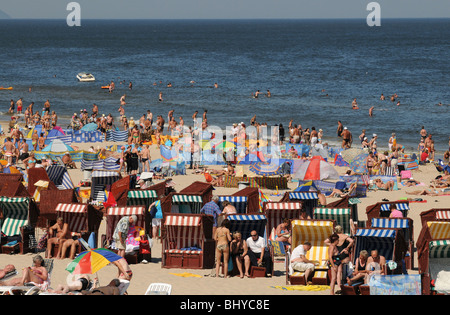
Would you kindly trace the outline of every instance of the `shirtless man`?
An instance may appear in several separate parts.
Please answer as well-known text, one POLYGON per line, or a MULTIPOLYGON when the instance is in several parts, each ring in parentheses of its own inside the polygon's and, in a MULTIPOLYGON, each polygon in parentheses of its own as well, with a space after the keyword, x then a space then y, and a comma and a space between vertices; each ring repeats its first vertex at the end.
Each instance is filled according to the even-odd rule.
POLYGON ((51 252, 53 243, 54 244, 59 244, 59 247, 56 259, 60 259, 60 257, 63 245, 66 240, 71 239, 71 232, 69 229, 68 223, 64 222, 62 217, 58 217, 57 220, 56 224, 49 228, 49 229, 48 233, 50 237, 47 241, 47 257, 52 258, 52 252, 51 252), (56 230, 56 237, 53 237, 53 234, 56 230))
POLYGON ((342 125, 341 121, 338 121, 337 133, 338 137, 342 137, 342 133, 344 129, 343 124, 342 125))
POLYGON ((125 98, 126 100, 126 94, 125 94, 120 98, 120 102, 121 106, 126 105, 125 98))
POLYGON ((22 113, 23 106, 23 102, 21 97, 16 103, 17 109, 17 113, 22 113))
POLYGON ((115 88, 115 84, 114 81, 111 81, 109 88, 109 93, 112 93, 113 92, 115 88))
POLYGON ((92 115, 95 119, 97 117, 98 113, 99 110, 97 105, 94 103, 92 107, 92 115))
POLYGON ((73 260, 75 258, 77 246, 80 246, 80 242, 77 240, 82 237, 80 233, 73 233, 73 237, 66 240, 63 244, 62 249, 60 249, 60 258, 65 258, 66 256, 67 251, 70 247, 69 258, 69 259, 73 260))
POLYGON ((202 116, 202 120, 203 122, 207 122, 207 112, 208 112, 205 108, 203 115, 202 116))
POLYGON ((351 143, 352 137, 351 132, 346 128, 348 127, 344 127, 344 129, 342 133, 343 140, 342 143, 342 148, 349 148, 351 147, 351 143))
POLYGON ((16 127, 12 130, 11 135, 11 136, 14 140, 13 144, 15 145, 16 143, 20 142, 20 139, 24 137, 21 131, 16 127))
POLYGON ((47 100, 44 104, 44 111, 46 112, 50 112, 50 103, 48 99, 47 100))
POLYGON ((369 110, 369 116, 372 117, 373 115, 374 106, 372 106, 369 110))
POLYGON ((385 99, 385 97, 382 92, 380 99, 380 100, 384 101, 385 99))
POLYGON ((106 119, 107 129, 108 130, 112 130, 113 128, 113 122, 114 120, 111 114, 109 114, 106 119))
POLYGON ((29 152, 28 154, 29 148, 29 147, 25 140, 26 139, 22 139, 22 140, 19 145, 19 159, 23 161, 29 157, 29 152))
POLYGON ((10 103, 10 107, 8 111, 8 113, 13 114, 14 114, 15 104, 14 100, 11 100, 10 103))
POLYGON ((141 156, 143 167, 143 172, 150 172, 150 165, 151 159, 149 147, 148 145, 144 145, 143 148, 143 149, 140 154, 141 156))
POLYGON ((424 141, 425 141, 425 140, 427 137, 427 132, 424 126, 422 126, 420 133, 420 135, 424 141))
POLYGON ((370 277, 374 274, 386 275, 386 261, 385 257, 379 255, 378 250, 371 250, 371 255, 368 259, 366 265, 366 270, 369 272, 366 274, 365 283, 367 284, 369 283, 370 277))
POLYGON ((159 94, 159 102, 163 102, 163 96, 162 98, 163 94, 161 91, 159 94))
POLYGON ((9 165, 12 165, 12 162, 15 150, 15 145, 11 142, 11 138, 7 136, 6 141, 6 142, 2 148, 3 149, 5 150, 5 156, 9 165))

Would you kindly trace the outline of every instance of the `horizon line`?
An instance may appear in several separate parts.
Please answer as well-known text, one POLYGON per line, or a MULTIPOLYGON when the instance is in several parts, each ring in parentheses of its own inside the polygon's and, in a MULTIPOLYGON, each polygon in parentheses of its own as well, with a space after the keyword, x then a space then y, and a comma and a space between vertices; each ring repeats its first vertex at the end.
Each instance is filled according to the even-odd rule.
MULTIPOLYGON (((212 21, 219 20, 279 20, 361 20, 361 19, 365 21, 366 17, 337 17, 329 18, 325 17, 301 18, 302 17, 294 18, 287 17, 283 18, 282 17, 272 18, 107 18, 97 17, 95 18, 89 17, 81 19, 85 20, 106 20, 115 21, 119 20, 126 21, 142 21, 153 20, 158 21, 171 20, 175 21, 198 20, 212 21)), ((384 17, 383 20, 391 20, 395 19, 408 20, 414 20, 437 19, 450 19, 450 17, 384 17)), ((37 18, 36 17, 30 18, 19 18, 9 17, 11 18, 0 19, 0 20, 56 20, 61 20, 65 21, 65 18, 49 18, 45 17, 37 18)))

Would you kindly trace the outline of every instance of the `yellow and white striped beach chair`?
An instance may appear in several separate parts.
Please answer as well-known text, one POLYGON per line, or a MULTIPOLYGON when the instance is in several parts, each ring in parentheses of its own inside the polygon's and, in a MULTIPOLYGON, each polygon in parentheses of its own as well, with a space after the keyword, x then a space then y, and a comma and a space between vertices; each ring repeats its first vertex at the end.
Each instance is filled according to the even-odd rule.
MULTIPOLYGON (((327 259, 328 261, 328 247, 323 243, 333 232, 335 224, 335 221, 331 220, 294 220, 292 223, 292 245, 291 250, 306 242, 310 242, 312 246, 306 257, 308 260, 317 262, 312 280, 313 284, 326 285, 329 283, 327 259)), ((290 262, 290 253, 287 253, 286 264, 287 284, 295 285, 296 284, 301 284, 305 285, 309 279, 304 279, 304 272, 298 272, 291 269, 290 262)))

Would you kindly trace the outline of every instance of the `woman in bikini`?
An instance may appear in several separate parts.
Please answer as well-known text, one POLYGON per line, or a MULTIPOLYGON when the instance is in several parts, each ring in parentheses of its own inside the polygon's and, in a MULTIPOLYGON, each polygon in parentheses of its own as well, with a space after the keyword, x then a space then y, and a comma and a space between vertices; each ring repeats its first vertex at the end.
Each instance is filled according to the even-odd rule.
POLYGON ((48 273, 44 265, 44 260, 39 254, 33 258, 33 267, 27 267, 23 269, 23 273, 21 278, 15 278, 4 282, 0 282, 0 286, 22 286, 26 283, 33 283, 37 285, 41 285, 48 280, 48 273))
POLYGON ((214 237, 215 242, 216 240, 216 277, 218 277, 221 263, 222 256, 223 256, 224 270, 224 277, 227 278, 228 276, 228 264, 230 251, 229 250, 229 244, 231 241, 231 234, 229 229, 230 223, 229 219, 225 219, 219 228, 217 228, 214 237))

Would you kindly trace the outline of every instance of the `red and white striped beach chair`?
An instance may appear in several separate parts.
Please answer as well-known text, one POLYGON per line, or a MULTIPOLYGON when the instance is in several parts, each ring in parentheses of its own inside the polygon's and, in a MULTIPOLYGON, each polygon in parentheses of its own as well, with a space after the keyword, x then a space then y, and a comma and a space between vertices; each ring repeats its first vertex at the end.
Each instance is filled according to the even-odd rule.
POLYGON ((162 241, 162 268, 169 268, 192 269, 206 269, 213 268, 215 259, 215 242, 212 238, 213 217, 208 215, 192 214, 167 214, 165 218, 164 225, 166 231, 162 241))

